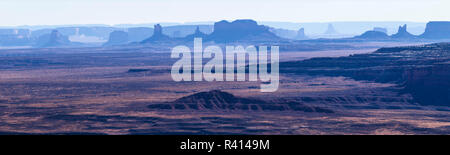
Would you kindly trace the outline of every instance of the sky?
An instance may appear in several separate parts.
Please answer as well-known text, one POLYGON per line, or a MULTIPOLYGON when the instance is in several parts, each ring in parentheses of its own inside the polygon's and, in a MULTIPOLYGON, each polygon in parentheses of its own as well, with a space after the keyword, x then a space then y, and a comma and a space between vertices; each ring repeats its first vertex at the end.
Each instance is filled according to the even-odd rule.
POLYGON ((93 24, 105 24, 109 25, 120 24, 135 24, 165 22, 193 22, 227 20, 244 19, 253 19, 259 21, 313 22, 358 21, 403 21, 422 22, 442 20, 450 21, 450 0, 220 0, 108 0, 0 0, 0 26, 41 25, 93 24))

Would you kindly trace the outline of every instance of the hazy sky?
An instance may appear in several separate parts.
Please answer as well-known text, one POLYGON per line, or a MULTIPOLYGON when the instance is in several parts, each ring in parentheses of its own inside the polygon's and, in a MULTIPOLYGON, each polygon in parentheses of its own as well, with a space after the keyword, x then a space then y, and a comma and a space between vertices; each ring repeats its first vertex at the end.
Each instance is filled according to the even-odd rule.
POLYGON ((411 21, 424 22, 434 20, 450 20, 450 0, 220 0, 108 0, 0 0, 0 26, 35 25, 83 24, 130 24, 164 22, 184 22, 228 20, 239 19, 254 19, 260 21, 317 22, 344 21, 411 21))

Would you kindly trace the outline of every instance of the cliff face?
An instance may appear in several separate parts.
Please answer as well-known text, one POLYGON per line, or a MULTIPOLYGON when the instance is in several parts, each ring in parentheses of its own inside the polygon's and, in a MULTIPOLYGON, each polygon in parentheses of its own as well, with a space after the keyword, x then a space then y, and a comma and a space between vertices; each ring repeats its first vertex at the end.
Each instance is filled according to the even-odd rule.
POLYGON ((431 22, 427 23, 425 31, 422 35, 420 35, 421 38, 432 39, 450 39, 450 22, 448 21, 433 21, 435 22, 431 22))
POLYGON ((224 21, 216 22, 214 25, 214 30, 212 34, 207 39, 217 42, 221 42, 246 41, 254 41, 273 40, 277 40, 281 39, 271 32, 270 32, 268 27, 261 25, 257 25, 256 21, 250 20, 237 20, 232 22, 224 21))
POLYGON ((128 38, 128 33, 127 33, 123 31, 114 31, 112 32, 111 32, 108 42, 107 42, 103 45, 106 46, 119 45, 128 43, 129 39, 128 38))
POLYGON ((383 83, 394 83, 403 88, 402 92, 411 94, 416 102, 422 105, 450 106, 450 83, 448 79, 450 79, 450 43, 439 43, 419 46, 382 48, 372 53, 366 54, 357 54, 346 57, 332 58, 315 58, 303 61, 283 62, 280 63, 280 72, 287 73, 327 76, 339 76, 350 77, 356 80, 362 80, 373 81, 383 83))
POLYGON ((409 70, 406 73, 407 79, 405 85, 405 91, 411 93, 416 101, 420 103, 425 103, 423 104, 430 105, 449 106, 450 100, 450 64, 440 64, 442 65, 429 66, 431 67, 416 68, 409 70))

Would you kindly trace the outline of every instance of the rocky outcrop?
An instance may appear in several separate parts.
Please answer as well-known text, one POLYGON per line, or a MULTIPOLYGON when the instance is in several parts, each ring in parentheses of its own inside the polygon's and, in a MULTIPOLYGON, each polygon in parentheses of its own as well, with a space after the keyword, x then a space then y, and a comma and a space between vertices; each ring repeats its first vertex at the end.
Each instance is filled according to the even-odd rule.
POLYGON ((392 35, 391 37, 397 39, 413 39, 417 37, 411 34, 407 31, 407 26, 406 24, 402 26, 399 26, 398 32, 397 33, 392 35))
POLYGON ((303 61, 283 62, 280 63, 280 72, 287 73, 328 76, 340 76, 349 77, 358 80, 373 81, 383 83, 395 83, 402 88, 402 93, 410 93, 416 102, 422 105, 427 105, 450 106, 450 82, 446 79, 450 79, 450 43, 440 43, 418 46, 382 48, 372 53, 366 54, 357 54, 346 57, 332 58, 315 58, 303 61))
POLYGON ((309 38, 305 35, 305 31, 304 28, 300 28, 297 32, 297 34, 295 38, 297 40, 304 40, 309 38))
POLYGON ((372 30, 371 31, 367 31, 364 33, 360 35, 353 38, 352 39, 374 40, 388 41, 405 40, 405 39, 408 40, 417 39, 417 37, 411 34, 407 31, 407 26, 406 24, 402 26, 399 26, 398 32, 396 34, 390 35, 392 36, 387 35, 387 30, 384 28, 380 28, 376 27, 372 30))
POLYGON ((65 46, 69 46, 71 43, 68 38, 68 37, 63 35, 56 30, 53 30, 50 34, 46 34, 39 37, 36 43, 36 46, 41 47, 56 47, 65 46))
POLYGON ((427 23, 425 31, 422 35, 420 35, 421 38, 432 39, 450 39, 450 21, 435 21, 427 23))
POLYGON ((281 39, 273 33, 269 31, 269 28, 263 25, 258 25, 256 21, 250 20, 237 20, 230 22, 223 20, 214 24, 214 31, 208 36, 208 40, 220 43, 240 41, 276 41, 281 39))
POLYGON ((333 113, 333 111, 323 108, 319 107, 307 106, 301 103, 297 102, 280 101, 274 102, 270 102, 257 99, 246 98, 234 96, 235 95, 217 90, 213 90, 208 92, 202 92, 183 97, 176 100, 168 103, 154 104, 149 105, 148 108, 153 109, 185 110, 234 110, 257 111, 281 111, 290 110, 294 111, 315 112, 333 113))
POLYGON ((104 46, 108 46, 119 45, 128 43, 129 39, 128 38, 128 33, 123 31, 115 31, 111 32, 109 39, 104 45, 104 46))
POLYGON ((449 106, 450 100, 450 64, 438 64, 440 65, 435 65, 427 67, 422 67, 414 68, 409 70, 405 73, 406 77, 406 81, 404 85, 405 87, 405 91, 411 93, 417 102, 422 103, 426 105, 430 105, 449 106))
POLYGON ((165 42, 169 42, 174 41, 170 37, 162 33, 162 28, 160 24, 156 24, 154 27, 154 31, 152 36, 151 37, 146 39, 141 42, 142 43, 152 43, 165 42))

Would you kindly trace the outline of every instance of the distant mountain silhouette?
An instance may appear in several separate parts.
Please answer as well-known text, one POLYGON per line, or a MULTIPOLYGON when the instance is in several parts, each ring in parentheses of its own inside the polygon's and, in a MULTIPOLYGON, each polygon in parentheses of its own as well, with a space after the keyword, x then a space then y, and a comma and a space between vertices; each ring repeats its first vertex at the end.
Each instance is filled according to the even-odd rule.
MULTIPOLYGON (((198 26, 196 28, 194 33, 182 38, 181 37, 173 38, 162 33, 162 28, 159 24, 155 25, 154 34, 140 43, 181 43, 192 40, 196 37, 202 38, 206 42, 211 41, 217 43, 228 43, 245 42, 249 43, 262 42, 276 42, 285 41, 289 39, 301 40, 305 40, 309 39, 305 35, 304 29, 299 29, 295 35, 295 31, 282 29, 271 28, 263 25, 259 25, 255 20, 237 20, 230 22, 224 20, 215 23, 214 28, 212 33, 208 34, 201 32, 198 26), (286 34, 290 31, 289 35, 286 34)), ((350 38, 339 38, 326 40, 322 39, 317 40, 313 39, 308 41, 312 42, 316 41, 321 42, 332 42, 336 41, 341 42, 364 41, 395 41, 407 39, 413 41, 419 41, 422 39, 446 39, 449 33, 448 31, 449 22, 428 22, 426 32, 419 37, 411 34, 407 30, 407 25, 400 26, 398 32, 391 36, 387 35, 387 28, 375 27, 373 30, 367 31, 361 35, 350 38)), ((334 35, 339 34, 331 23, 329 24, 325 35, 334 35)), ((172 30, 174 36, 176 32, 181 32, 180 30, 176 30, 172 30)), ((185 29, 192 28, 192 26, 190 26, 185 29)), ((182 35, 177 33, 177 36, 182 35)))
POLYGON ((303 104, 298 102, 269 102, 257 99, 238 97, 226 92, 223 92, 219 90, 211 90, 213 91, 196 93, 188 96, 182 97, 172 102, 167 103, 155 104, 149 105, 148 108, 153 109, 162 109, 183 110, 187 109, 192 110, 234 110, 269 111, 278 111, 291 110, 295 111, 316 112, 333 113, 333 111, 324 108, 309 106, 303 104))
POLYGON ((390 37, 385 33, 377 31, 371 31, 373 30, 365 32, 361 35, 355 37, 353 38, 360 39, 366 39, 370 40, 368 39, 380 40, 389 39, 390 37))
POLYGON ((390 36, 389 36, 385 33, 378 31, 368 31, 363 34, 359 36, 353 37, 356 39, 377 40, 393 40, 391 41, 400 40, 406 40, 404 39, 412 40, 416 40, 421 38, 425 39, 429 39, 433 40, 438 39, 450 39, 450 22, 446 22, 442 21, 443 22, 430 22, 428 23, 425 31, 422 35, 418 36, 416 36, 412 34, 407 31, 407 26, 405 23, 403 26, 399 26, 398 31, 397 33, 390 36))
POLYGON ((427 23, 426 27, 425 32, 421 35, 418 37, 429 39, 450 39, 450 21, 433 21, 428 23, 427 23))
POLYGON ((111 33, 109 39, 104 45, 105 46, 119 45, 128 43, 129 39, 128 38, 128 33, 123 31, 114 31, 112 32, 111 33))
POLYGON ((58 30, 58 32, 65 36, 78 36, 82 35, 85 36, 96 37, 100 39, 107 40, 109 36, 109 34, 115 30, 121 30, 118 28, 103 26, 78 26, 74 27, 70 26, 71 27, 62 27, 54 28, 49 28, 34 30, 31 33, 31 37, 34 38, 38 38, 43 35, 51 33, 54 30, 58 30))
POLYGON ((392 41, 408 39, 410 40, 413 39, 417 39, 417 36, 410 34, 407 30, 407 26, 406 24, 402 26, 399 26, 398 32, 397 33, 390 36, 386 34, 387 30, 382 28, 378 28, 376 27, 372 30, 371 31, 367 31, 364 33, 358 36, 355 36, 353 39, 375 40, 377 40, 392 41))
POLYGON ((230 42, 241 41, 271 41, 280 40, 280 38, 273 33, 269 31, 269 27, 262 25, 258 25, 256 21, 250 20, 237 20, 230 22, 223 20, 214 24, 214 31, 208 36, 208 40, 214 41, 218 43, 230 42))
POLYGON ((197 28, 198 28, 200 32, 207 34, 208 34, 212 33, 213 29, 213 25, 175 25, 173 26, 167 26, 163 27, 164 31, 163 30, 163 34, 170 36, 168 37, 177 38, 183 38, 189 35, 190 35, 194 34, 197 28))
POLYGON ((163 34, 162 32, 162 28, 160 24, 156 24, 154 27, 154 31, 152 36, 151 37, 146 39, 141 42, 142 43, 148 43, 165 42, 170 42, 174 40, 172 38, 168 36, 163 34))
POLYGON ((213 41, 217 43, 236 42, 236 41, 245 42, 275 41, 283 40, 277 36, 273 33, 269 31, 269 27, 257 24, 256 21, 250 20, 237 20, 232 22, 224 21, 216 22, 214 25, 214 31, 209 35, 204 33, 200 31, 200 27, 197 26, 194 33, 185 37, 181 38, 172 38, 162 33, 162 28, 159 24, 155 25, 154 31, 152 36, 142 41, 143 44, 150 43, 173 43, 189 41, 193 41, 194 38, 204 38, 204 41, 213 41))
POLYGON ((37 39, 36 46, 41 47, 54 47, 65 46, 69 46, 71 43, 68 38, 69 37, 65 36, 58 32, 58 30, 53 30, 50 34, 46 34, 41 36, 37 39))
POLYGON ((411 39, 416 38, 416 36, 411 34, 407 31, 407 26, 406 24, 402 26, 399 26, 398 32, 390 37, 393 37, 391 38, 402 39, 411 39))

